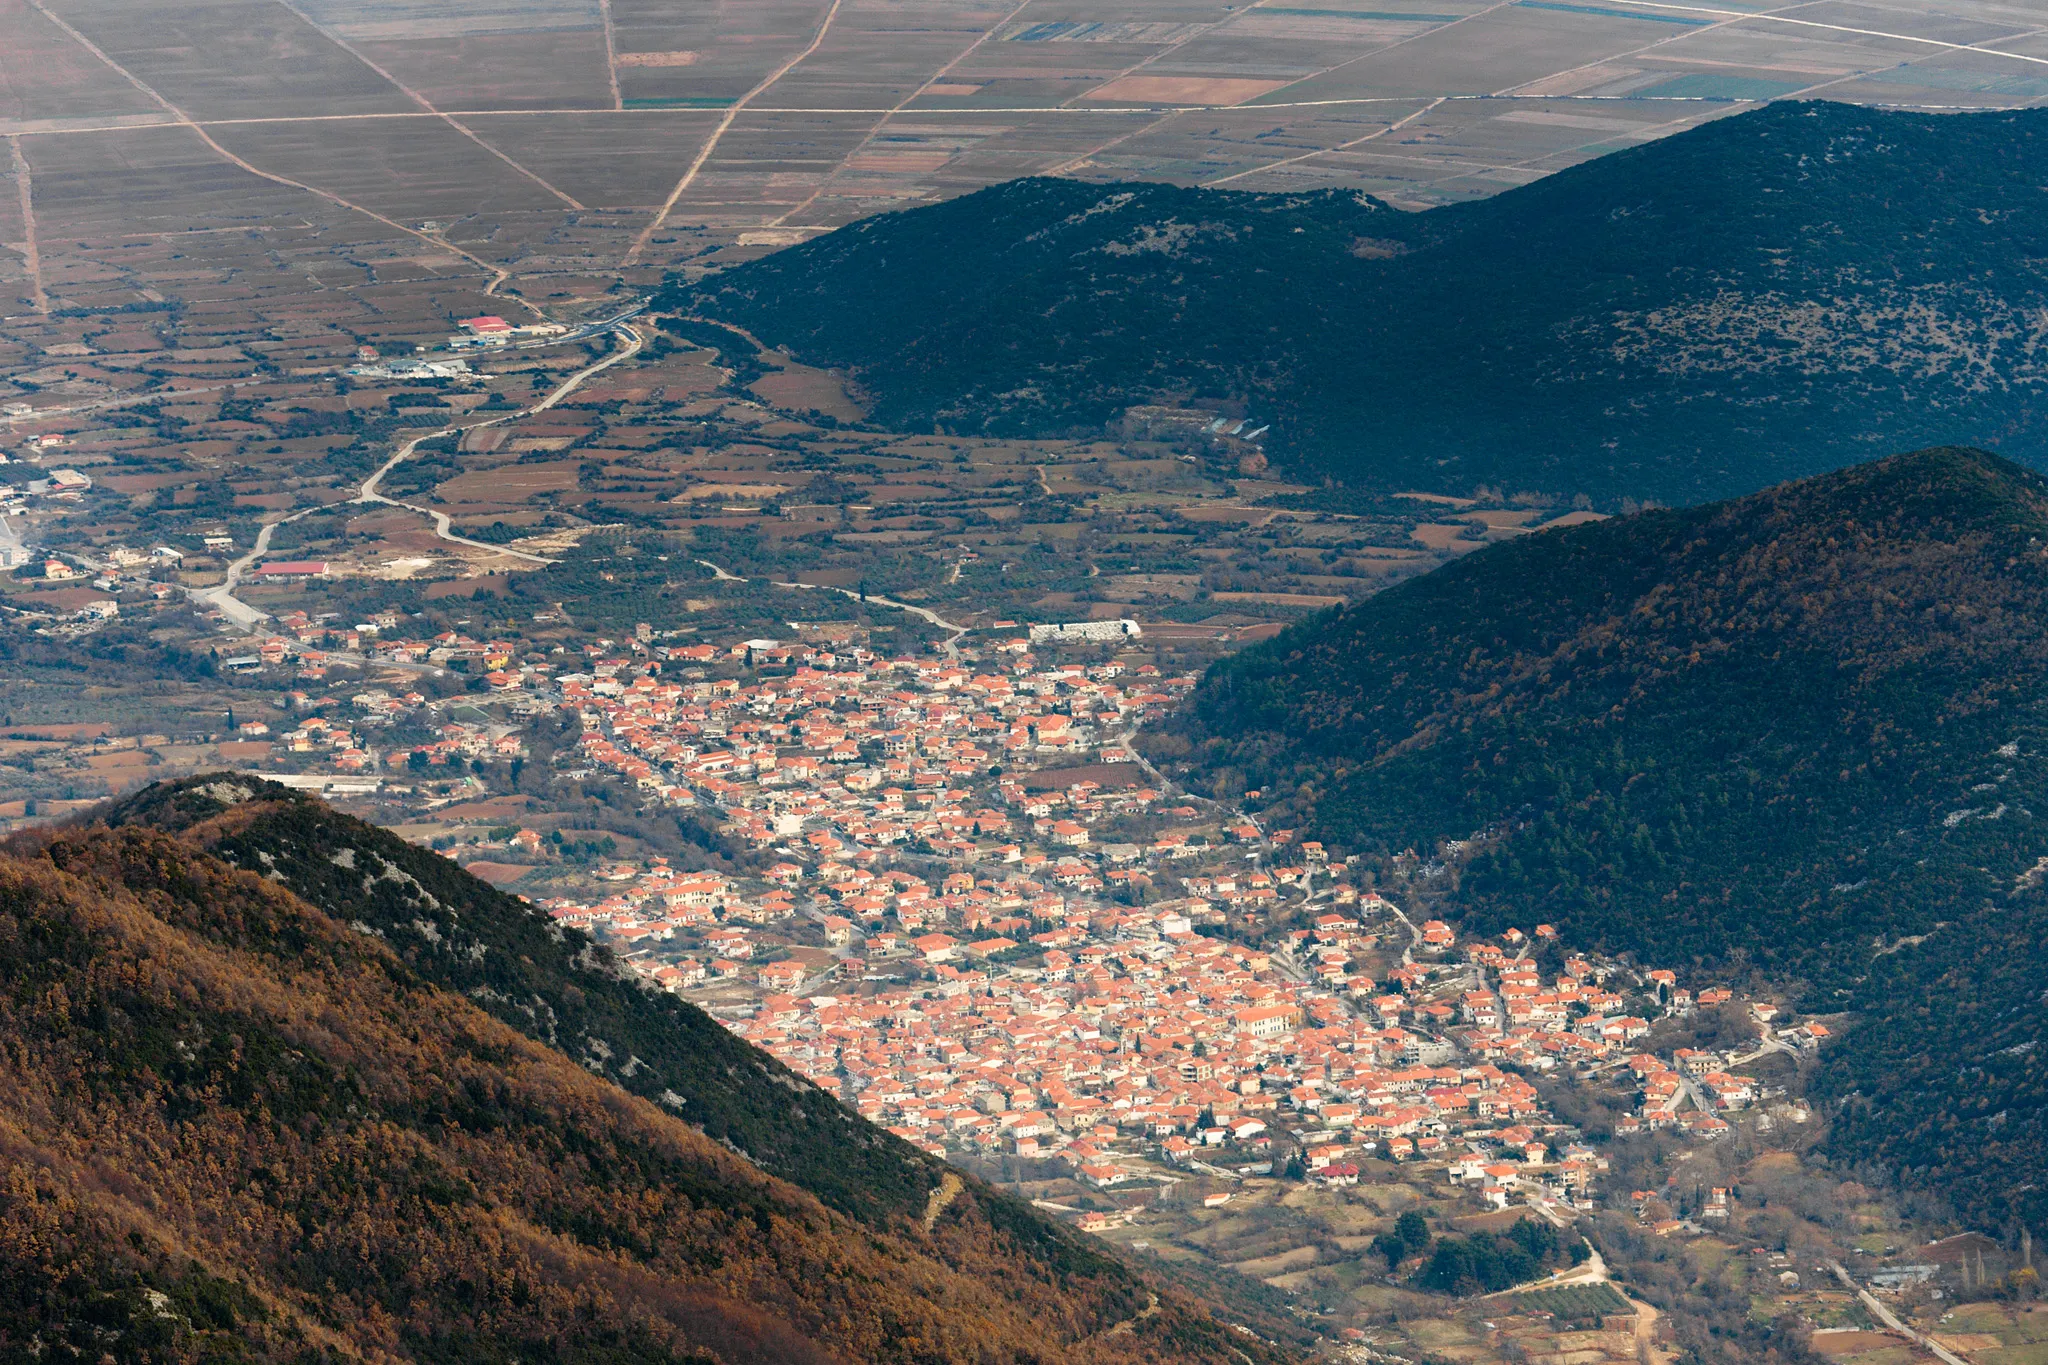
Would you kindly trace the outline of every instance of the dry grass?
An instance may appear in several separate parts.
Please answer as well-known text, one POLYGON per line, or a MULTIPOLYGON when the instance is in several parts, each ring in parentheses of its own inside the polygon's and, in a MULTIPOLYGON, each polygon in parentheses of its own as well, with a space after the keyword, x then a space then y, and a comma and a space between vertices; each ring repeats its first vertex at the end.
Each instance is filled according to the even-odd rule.
POLYGON ((1126 76, 1092 90, 1085 98, 1093 101, 1193 105, 1237 105, 1280 88, 1287 82, 1231 77, 1149 76, 1126 76))

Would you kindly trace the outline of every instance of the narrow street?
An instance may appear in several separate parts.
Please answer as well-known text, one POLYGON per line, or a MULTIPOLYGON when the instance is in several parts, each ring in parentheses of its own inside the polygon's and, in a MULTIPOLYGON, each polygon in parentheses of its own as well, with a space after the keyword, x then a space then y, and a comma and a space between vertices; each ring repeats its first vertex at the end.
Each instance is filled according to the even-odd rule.
POLYGON ((1413 957, 1415 950, 1421 945, 1422 935, 1420 928, 1413 923, 1401 909, 1390 902, 1388 907, 1391 912, 1407 929, 1411 936, 1411 942, 1403 949, 1402 962, 1403 967, 1413 965, 1413 957))

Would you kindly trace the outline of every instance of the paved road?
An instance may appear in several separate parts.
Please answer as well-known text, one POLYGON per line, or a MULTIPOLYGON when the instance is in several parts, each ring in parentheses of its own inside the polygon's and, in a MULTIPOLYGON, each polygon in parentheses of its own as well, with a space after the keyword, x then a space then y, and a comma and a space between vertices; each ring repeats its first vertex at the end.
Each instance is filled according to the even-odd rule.
POLYGON ((1971 1365, 1966 1360, 1903 1324, 1886 1306, 1865 1288, 1855 1282, 1847 1270, 1838 1261, 1830 1260, 1826 1264, 1843 1285, 1849 1288, 1878 1321, 1895 1333, 1902 1336, 1933 1354, 1947 1365, 1971 1365))
MULTIPOLYGON (((8 426, 66 416, 77 415, 163 401, 196 394, 254 388, 270 381, 264 376, 254 375, 237 380, 196 386, 168 386, 137 393, 126 393, 73 406, 45 408, 22 414, 0 414, 0 423, 8 426)), ((624 311, 602 321, 586 324, 562 336, 514 344, 504 349, 521 350, 573 344, 616 329, 648 308, 650 301, 643 300, 624 311)))
MULTIPOLYGON (((430 518, 439 539, 542 566, 557 562, 550 558, 456 535, 448 513, 380 494, 376 488, 393 469, 411 457, 420 444, 442 436, 509 423, 553 407, 591 377, 639 353, 645 340, 627 319, 644 308, 644 303, 581 334, 579 338, 601 331, 625 338, 628 343, 566 378, 537 403, 484 421, 452 424, 409 437, 398 446, 391 457, 362 483, 352 504, 379 504, 406 509, 430 518)), ((234 596, 234 591, 247 569, 267 552, 275 528, 327 508, 316 505, 262 525, 253 549, 230 564, 223 583, 210 588, 186 590, 197 603, 217 609, 238 629, 248 634, 268 615, 234 596)))
POLYGON ((362 485, 354 501, 403 507, 430 517, 434 521, 437 537, 545 566, 556 560, 458 536, 450 531, 450 518, 446 513, 388 497, 376 491, 378 484, 423 442, 459 431, 479 430, 524 418, 551 409, 592 376, 637 354, 645 343, 639 332, 624 320, 610 320, 602 330, 627 339, 627 344, 569 376, 538 403, 501 416, 474 423, 457 423, 407 439, 362 485))
MULTIPOLYGON (((1240 807, 1195 793, 1177 785, 1167 778, 1136 748, 1135 739, 1138 727, 1134 726, 1131 730, 1106 733, 1104 739, 1109 742, 1119 743, 1165 795, 1215 808, 1223 813, 1227 819, 1236 819, 1248 824, 1258 833, 1259 839, 1253 858, 1272 851, 1273 846, 1258 818, 1240 807)), ((1317 899, 1319 895, 1309 894, 1304 901, 1317 899)))
POLYGON ((196 604, 217 609, 238 629, 245 633, 252 632, 260 622, 268 618, 268 614, 234 597, 234 590, 248 567, 266 553, 275 529, 320 508, 309 508, 284 518, 261 525, 253 549, 229 564, 223 583, 209 588, 186 588, 188 595, 196 604))
POLYGON ((836 592, 857 600, 876 603, 915 616, 940 629, 950 632, 949 636, 941 642, 941 649, 950 658, 958 658, 957 640, 971 628, 944 620, 934 611, 872 593, 862 594, 857 590, 830 586, 788 582, 776 584, 781 587, 836 592))
POLYGON ((1414 924, 1398 906, 1388 901, 1388 907, 1408 930, 1411 936, 1411 942, 1403 949, 1402 966, 1413 965, 1413 953, 1422 941, 1422 933, 1419 927, 1414 924))
POLYGON ((1280 949, 1269 955, 1269 961, 1281 974, 1297 984, 1307 984, 1308 975, 1304 965, 1285 949, 1280 949))
POLYGON ((1130 753, 1137 764, 1152 780, 1162 794, 1214 805, 1210 799, 1186 792, 1164 776, 1149 759, 1140 752, 1135 745, 1136 727, 1127 732, 1114 732, 1110 737, 1130 753))
MULTIPOLYGON (((1570 1227, 1575 1216, 1568 1209, 1560 1213, 1558 1204, 1537 1181, 1521 1181, 1521 1185, 1527 1205, 1555 1227, 1562 1229, 1570 1227)), ((1589 1261, 1559 1274, 1567 1277, 1590 1266, 1595 1268, 1584 1278, 1603 1281, 1607 1276, 1605 1265, 1597 1249, 1588 1241, 1591 1256, 1589 1261)))
POLYGON ((433 522, 436 535, 444 540, 506 556, 541 566, 557 562, 549 558, 460 536, 452 532, 450 514, 435 509, 393 498, 375 491, 378 483, 395 467, 410 457, 421 443, 458 430, 466 431, 496 423, 479 423, 468 426, 452 426, 410 438, 399 446, 392 457, 367 479, 352 502, 360 504, 371 503, 401 508, 426 516, 433 522))
POLYGON ((135 405, 154 403, 187 395, 250 387, 261 381, 253 377, 231 382, 189 387, 165 387, 139 393, 129 393, 106 399, 60 408, 46 408, 23 414, 0 414, 0 422, 10 426, 25 422, 34 422, 62 416, 77 415, 135 405))
POLYGON ((1772 1053, 1780 1053, 1797 1057, 1797 1050, 1776 1037, 1774 1031, 1768 1023, 1760 1022, 1760 1045, 1757 1050, 1744 1056, 1731 1058, 1728 1065, 1732 1067, 1752 1062, 1772 1053))
MULTIPOLYGON (((264 614, 232 597, 230 591, 246 567, 266 549, 274 527, 318 509, 309 508, 278 522, 264 525, 259 532, 255 548, 248 554, 230 564, 226 580, 221 585, 204 589, 187 587, 183 589, 196 604, 217 608, 245 631, 253 628, 254 623, 265 618, 264 614)), ((75 551, 66 551, 67 555, 95 572, 112 575, 121 571, 115 566, 75 551)), ((0 531, 13 532, 0 517, 0 531)))

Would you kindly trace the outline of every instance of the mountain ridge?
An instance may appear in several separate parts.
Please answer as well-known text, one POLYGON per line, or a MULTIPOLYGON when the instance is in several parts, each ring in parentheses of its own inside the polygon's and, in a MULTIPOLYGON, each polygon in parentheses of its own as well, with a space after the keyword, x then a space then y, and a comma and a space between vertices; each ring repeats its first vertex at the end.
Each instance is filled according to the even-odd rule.
MULTIPOLYGON (((549 1044, 518 1009, 436 983, 446 965, 420 949, 446 922, 466 925, 454 955, 489 959, 523 943, 482 923, 506 908, 447 879, 405 881, 414 859, 388 862, 378 876, 415 894, 393 900, 356 893, 337 920, 289 888, 291 875, 349 848, 362 867, 393 838, 280 789, 225 773, 142 793, 74 825, 19 834, 0 849, 0 1131, 1 1351, 36 1343, 59 1359, 288 1359, 309 1350, 433 1360, 509 1359, 523 1353, 616 1365, 645 1360, 1283 1360, 1284 1353, 1224 1327, 1186 1295, 1147 1282, 1076 1234, 964 1176, 942 1211, 840 1210, 736 1151, 732 1130, 832 1135, 776 1108, 837 1106, 813 1086, 740 1075, 740 1097, 762 1092, 758 1114, 727 1114, 725 1132, 708 1135, 658 1098, 629 1095, 604 1068, 549 1044), (376 930, 407 907, 423 916, 411 941, 376 930), (239 870, 207 847, 248 858, 239 870)), ((600 994, 609 969, 595 962, 572 982, 530 984, 600 994)), ((660 1012, 613 1018, 606 1028, 669 1027, 660 1012)), ((676 1073, 689 1101, 734 1102, 676 1073)), ((839 1138, 823 1153, 862 1166, 864 1151, 839 1138)))
POLYGON ((151 827, 177 835, 232 863, 281 882, 326 912, 375 934, 425 977, 468 997, 513 1028, 572 1055, 585 1067, 639 1096, 664 1105, 763 1166, 862 1221, 899 1223, 918 1216, 947 1168, 938 1159, 868 1124, 836 1103, 806 1106, 789 1098, 815 1088, 675 995, 647 989, 584 932, 558 926, 517 898, 468 875, 449 860, 275 783, 236 774, 215 774, 147 787, 86 817, 116 827, 151 827))
POLYGON ((2048 176, 2048 114, 1914 115, 1823 103, 1781 103, 1598 158, 1489 199, 1411 214, 1341 191, 1286 195, 1032 179, 873 219, 695 282, 672 276, 656 307, 736 324, 815 363, 850 370, 888 423, 1035 437, 1101 427, 1131 403, 1193 401, 1272 424, 1267 451, 1293 478, 1455 494, 1495 491, 1686 503, 1743 492, 1894 450, 1962 441, 1995 445, 2028 462, 2048 458, 2045 417, 2048 218, 2037 188, 2048 176))
POLYGON ((1865 1020, 1829 1053, 1822 1084, 1835 1097, 1866 1096, 1840 1131, 1842 1153, 1979 1179, 1959 1200, 1996 1219, 2048 1210, 2030 1177, 2048 1173, 2022 1145, 2042 1133, 2041 1064, 2024 1044, 2044 1029, 2043 1003, 1995 965, 2048 926, 2034 861, 2048 851, 2048 625, 2048 482, 1983 451, 1941 449, 1881 460, 1725 502, 1562 529, 1509 542, 1305 624, 1212 666, 1186 710, 1148 747, 1211 792, 1271 791, 1267 814, 1442 899, 1480 933, 1550 921, 1572 942, 1720 972, 1760 971, 1799 986, 1810 1009, 1860 1011, 1865 1020), (1941 1123, 2002 1093, 2007 1129, 1984 1147, 2011 1161, 2009 1176, 1941 1123), (1966 1042, 1945 1039, 1929 991, 1985 1026, 1966 1042), (1958 1058, 2000 1080, 1966 1097, 1953 1080, 1958 1058))

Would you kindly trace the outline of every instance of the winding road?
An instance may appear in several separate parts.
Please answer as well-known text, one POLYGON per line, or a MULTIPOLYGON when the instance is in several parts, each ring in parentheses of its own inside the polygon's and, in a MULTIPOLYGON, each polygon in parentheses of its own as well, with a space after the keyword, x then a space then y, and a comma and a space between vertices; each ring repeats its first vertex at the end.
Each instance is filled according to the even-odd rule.
POLYGON ((197 605, 218 609, 234 627, 246 633, 252 632, 268 614, 234 597, 234 590, 249 566, 266 554, 274 532, 277 528, 324 508, 318 506, 304 509, 287 517, 261 525, 253 549, 229 564, 223 583, 209 588, 187 588, 188 595, 197 605))
POLYGON ((407 509, 432 519, 437 537, 459 544, 486 550, 542 566, 556 561, 548 558, 459 536, 452 532, 450 514, 378 493, 375 486, 395 467, 411 457, 418 445, 457 430, 465 431, 495 424, 488 422, 469 427, 450 427, 409 438, 398 447, 393 456, 364 482, 351 504, 373 503, 407 509))
POLYGON ((905 612, 951 634, 941 643, 941 649, 950 658, 958 658, 957 640, 971 628, 944 620, 934 611, 872 593, 863 594, 856 590, 822 585, 815 585, 784 581, 776 586, 836 592, 859 601, 875 603, 905 612))
POLYGON ((1768 1022, 1759 1021, 1759 1047, 1749 1054, 1731 1058, 1726 1065, 1731 1068, 1753 1062, 1773 1053, 1797 1057, 1797 1049, 1777 1038, 1774 1030, 1768 1022))
MULTIPOLYGON (((383 495, 376 488, 392 470, 411 457, 420 444, 446 435, 497 426, 539 413, 556 405, 591 377, 637 354, 645 345, 643 336, 628 320, 644 308, 644 303, 570 338, 577 341, 601 332, 625 339, 627 343, 563 380, 536 404, 478 422, 456 423, 410 436, 363 482, 349 504, 380 504, 412 511, 432 520, 437 537, 450 542, 543 567, 557 561, 546 557, 456 535, 448 513, 383 495)), ((252 550, 230 563, 222 583, 213 587, 186 589, 193 602, 219 610, 234 627, 248 634, 268 615, 233 595, 247 569, 266 554, 276 528, 338 504, 324 504, 306 508, 262 525, 252 550)))
POLYGON ((1422 944, 1422 932, 1398 906, 1388 902, 1388 909, 1407 929, 1411 936, 1411 942, 1403 949, 1402 962, 1403 967, 1413 965, 1414 952, 1422 944))
MULTIPOLYGON (((1540 1290, 1576 1285, 1611 1282, 1611 1277, 1603 1256, 1589 1238, 1580 1238, 1590 1253, 1585 1261, 1494 1293, 1480 1296, 1481 1301, 1540 1290)), ((1566 1229, 1569 1225, 1532 1197, 1527 1205, 1555 1226, 1566 1229)))

